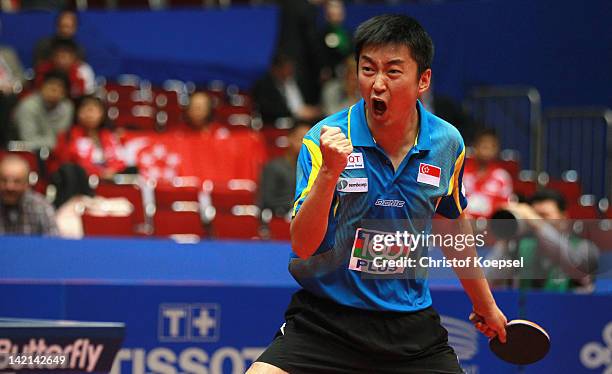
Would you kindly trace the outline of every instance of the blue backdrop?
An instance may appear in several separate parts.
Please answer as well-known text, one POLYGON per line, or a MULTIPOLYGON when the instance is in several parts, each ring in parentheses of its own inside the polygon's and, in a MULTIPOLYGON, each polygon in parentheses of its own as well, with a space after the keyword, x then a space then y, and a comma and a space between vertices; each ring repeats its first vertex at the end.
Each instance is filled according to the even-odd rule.
MULTIPOLYGON (((273 7, 253 8, 234 8, 226 10, 126 11, 113 11, 105 12, 91 11, 81 13, 77 40, 85 47, 87 60, 92 66, 97 75, 112 77, 127 73, 135 74, 158 83, 170 78, 201 83, 216 79, 246 87, 266 70, 276 44, 277 19, 278 11, 273 7)), ((26 66, 32 67, 34 44, 42 37, 52 34, 54 29, 55 14, 38 12, 16 14, 1 14, 2 32, 1 42, 13 46, 26 66)))

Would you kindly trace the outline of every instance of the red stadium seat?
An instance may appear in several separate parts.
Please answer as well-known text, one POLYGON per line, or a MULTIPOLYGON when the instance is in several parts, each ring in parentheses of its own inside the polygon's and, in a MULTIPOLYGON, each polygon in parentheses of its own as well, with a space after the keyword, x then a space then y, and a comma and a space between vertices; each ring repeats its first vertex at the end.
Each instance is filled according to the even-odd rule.
POLYGON ((604 250, 612 250, 612 220, 590 220, 586 222, 585 237, 595 243, 599 249, 604 250))
POLYGON ((144 208, 142 192, 139 186, 134 184, 124 184, 100 183, 97 187, 95 193, 100 196, 108 198, 115 198, 122 197, 127 199, 133 205, 134 209, 132 215, 134 221, 137 225, 141 225, 145 223, 145 210, 144 208))
POLYGON ((107 83, 105 87, 106 91, 106 100, 109 105, 123 105, 127 103, 133 102, 133 98, 134 94, 138 89, 134 86, 129 86, 121 85, 114 83, 107 83))
POLYGON ((243 126, 250 127, 251 123, 251 112, 250 108, 238 106, 224 105, 215 109, 215 116, 217 121, 221 123, 228 124, 234 126, 243 126))
POLYGON ((568 203, 572 204, 577 202, 582 193, 580 184, 576 181, 567 181, 555 179, 551 179, 546 186, 546 187, 557 191, 563 195, 568 203))
POLYGON ((126 216, 103 216, 91 215, 85 212, 81 217, 82 219, 84 235, 87 236, 130 236, 135 235, 135 222, 132 215, 126 216))
POLYGON ((157 210, 171 210, 174 203, 177 202, 198 202, 201 189, 197 186, 192 185, 180 186, 175 186, 167 184, 159 185, 155 188, 155 202, 157 210))
POLYGON ((251 205, 255 204, 257 184, 253 180, 236 180, 228 180, 227 184, 223 183, 215 183, 211 193, 211 202, 214 207, 219 210, 228 210, 237 205, 251 205))
POLYGON ((567 211, 569 218, 576 219, 599 219, 599 213, 595 206, 589 205, 582 205, 578 203, 568 204, 567 211))
POLYGON ((270 233, 270 239, 277 240, 281 240, 290 241, 290 222, 284 218, 280 217, 273 217, 268 224, 268 228, 270 233))
POLYGON ((153 219, 154 225, 154 234, 157 236, 184 235, 185 234, 196 235, 201 238, 206 236, 199 212, 195 211, 185 211, 159 210, 155 214, 153 219))
POLYGON ((181 110, 181 107, 179 103, 178 94, 176 91, 159 89, 153 89, 153 103, 158 109, 171 110, 181 110))
POLYGON ((109 108, 109 119, 114 120, 115 126, 141 130, 154 130, 156 127, 156 111, 151 105, 135 105, 129 109, 127 114, 125 110, 120 110, 117 108, 109 108))
POLYGON ((513 183, 514 193, 520 196, 527 198, 531 197, 535 193, 537 189, 537 184, 535 181, 515 180, 513 183))
POLYGON ((169 108, 164 108, 159 110, 156 114, 156 121, 162 128, 171 129, 177 125, 182 123, 183 119, 183 115, 182 110, 169 110, 169 108))
POLYGON ((227 104, 226 103, 225 91, 223 90, 210 89, 205 91, 207 94, 211 98, 212 104, 212 108, 216 108, 227 104))
POLYGON ((260 220, 255 215, 238 215, 228 212, 220 212, 218 210, 212 223, 213 231, 216 238, 221 239, 243 239, 247 240, 259 238, 259 234, 260 220))
POLYGON ((281 156, 284 154, 288 146, 288 141, 287 137, 289 130, 287 129, 279 129, 272 127, 264 127, 261 131, 266 143, 266 147, 267 155, 269 159, 281 156))

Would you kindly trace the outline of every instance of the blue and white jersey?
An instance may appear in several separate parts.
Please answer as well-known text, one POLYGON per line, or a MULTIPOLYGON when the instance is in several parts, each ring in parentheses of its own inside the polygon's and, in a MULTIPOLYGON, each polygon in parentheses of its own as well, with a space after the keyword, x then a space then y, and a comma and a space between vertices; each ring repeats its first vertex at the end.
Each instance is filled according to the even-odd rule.
MULTIPOLYGON (((463 139, 456 128, 429 112, 418 101, 419 129, 415 144, 396 170, 382 148, 376 144, 368 127, 365 114, 365 102, 361 100, 354 105, 319 122, 305 136, 297 164, 296 191, 293 213, 294 218, 309 193, 323 163, 319 145, 321 126, 338 127, 352 143, 353 151, 338 181, 328 216, 328 228, 322 243, 313 255, 304 261, 292 253, 288 269, 301 286, 317 295, 329 298, 341 304, 364 309, 394 311, 417 311, 428 307, 432 304, 426 277, 397 276, 399 269, 372 269, 371 232, 365 226, 365 222, 407 222, 411 232, 428 231, 435 212, 452 219, 458 217, 468 204, 462 190, 462 179, 465 150, 463 139)), ((421 248, 421 255, 426 254, 427 248, 421 248)))

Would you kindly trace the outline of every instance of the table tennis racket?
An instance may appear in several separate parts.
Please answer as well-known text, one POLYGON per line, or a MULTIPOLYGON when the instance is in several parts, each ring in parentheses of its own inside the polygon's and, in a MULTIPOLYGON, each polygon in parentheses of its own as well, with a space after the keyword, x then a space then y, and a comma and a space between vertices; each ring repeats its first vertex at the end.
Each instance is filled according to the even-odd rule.
MULTIPOLYGON (((506 328, 506 343, 501 343, 497 336, 489 340, 489 347, 494 354, 501 359, 509 363, 517 365, 526 365, 534 363, 545 357, 550 348, 550 338, 547 332, 540 326, 530 321, 520 319, 516 319, 507 323, 506 328)), ((479 316, 477 320, 483 320, 479 316)))

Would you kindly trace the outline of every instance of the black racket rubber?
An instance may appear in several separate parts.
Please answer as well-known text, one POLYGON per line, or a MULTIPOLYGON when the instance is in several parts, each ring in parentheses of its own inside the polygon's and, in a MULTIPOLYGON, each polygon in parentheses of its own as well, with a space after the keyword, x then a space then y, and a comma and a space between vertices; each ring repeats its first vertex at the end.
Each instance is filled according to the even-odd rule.
POLYGON ((489 343, 490 350, 501 359, 507 362, 518 365, 525 365, 534 363, 545 357, 550 348, 550 338, 546 331, 538 325, 532 322, 524 320, 512 320, 506 326, 506 343, 502 344, 497 337, 490 340, 489 343))

